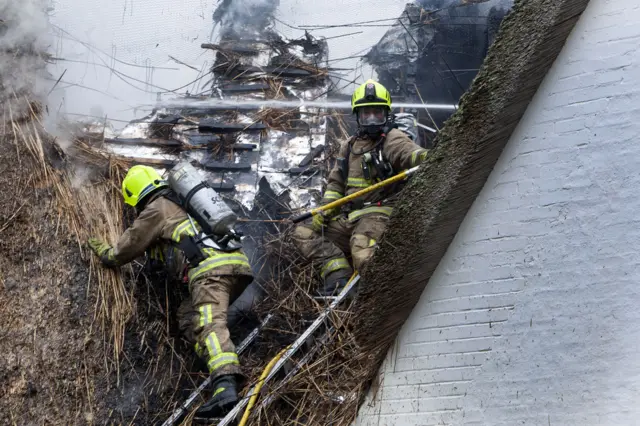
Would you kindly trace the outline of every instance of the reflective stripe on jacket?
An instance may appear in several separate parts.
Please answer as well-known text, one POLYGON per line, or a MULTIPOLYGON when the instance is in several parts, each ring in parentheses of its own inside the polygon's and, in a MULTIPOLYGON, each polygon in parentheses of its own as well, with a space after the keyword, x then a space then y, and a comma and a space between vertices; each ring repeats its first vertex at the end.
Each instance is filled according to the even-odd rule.
POLYGON ((348 219, 350 222, 354 222, 365 216, 375 214, 380 214, 386 216, 391 216, 393 208, 386 206, 372 206, 350 212, 348 215, 348 219))
MULTIPOLYGON (((184 235, 194 236, 195 233, 186 213, 181 207, 164 197, 157 197, 146 206, 135 221, 121 236, 117 243, 108 255, 119 265, 125 264, 142 255, 148 249, 158 245, 164 246, 179 242, 184 235)), ((249 278, 252 276, 251 269, 248 259, 241 250, 230 252, 223 252, 208 248, 203 251, 207 258, 194 268, 189 271, 189 280, 196 279, 206 273, 217 275, 243 275, 249 278)))
MULTIPOLYGON (((346 180, 340 169, 340 161, 337 161, 328 178, 328 182, 323 199, 322 204, 338 199, 335 195, 348 195, 370 186, 376 183, 375 169, 371 168, 373 175, 371 180, 365 179, 362 167, 362 160, 363 154, 357 154, 373 147, 378 142, 366 137, 353 139, 350 151, 348 145, 350 141, 343 142, 338 155, 339 159, 349 157, 348 168, 346 180)), ((428 150, 420 147, 416 144, 404 133, 397 129, 391 129, 382 145, 382 153, 393 168, 395 174, 422 163, 427 158, 428 150)), ((380 201, 382 190, 365 195, 360 199, 363 203, 380 201)))

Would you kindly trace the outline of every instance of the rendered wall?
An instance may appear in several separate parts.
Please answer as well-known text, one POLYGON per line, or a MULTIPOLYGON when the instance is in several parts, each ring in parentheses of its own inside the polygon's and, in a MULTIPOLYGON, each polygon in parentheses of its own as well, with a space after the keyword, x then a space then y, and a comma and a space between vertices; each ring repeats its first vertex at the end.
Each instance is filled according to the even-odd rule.
POLYGON ((472 207, 383 365, 379 382, 362 408, 356 425, 625 425, 640 424, 640 225, 640 145, 636 139, 640 133, 640 26, 640 6, 627 0, 592 0, 577 24, 509 142, 485 186, 472 207))

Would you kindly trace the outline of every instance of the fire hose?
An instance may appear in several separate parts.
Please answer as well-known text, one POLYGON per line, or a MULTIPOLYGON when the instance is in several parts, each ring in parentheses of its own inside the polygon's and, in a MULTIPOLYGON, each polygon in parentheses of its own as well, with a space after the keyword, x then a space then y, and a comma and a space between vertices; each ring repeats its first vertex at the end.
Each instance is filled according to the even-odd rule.
POLYGON ((327 204, 316 208, 290 219, 293 223, 297 223, 319 214, 325 211, 340 207, 350 202, 355 199, 372 192, 384 187, 403 180, 418 171, 419 165, 399 173, 392 177, 374 184, 366 188, 327 204))

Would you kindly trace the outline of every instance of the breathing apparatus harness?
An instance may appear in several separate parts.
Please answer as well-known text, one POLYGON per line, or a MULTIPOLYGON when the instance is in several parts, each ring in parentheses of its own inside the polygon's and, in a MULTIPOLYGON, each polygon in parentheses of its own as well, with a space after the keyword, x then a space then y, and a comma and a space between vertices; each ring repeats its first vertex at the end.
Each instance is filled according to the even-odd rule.
POLYGON ((187 260, 192 267, 196 266, 206 259, 203 249, 210 248, 224 252, 232 252, 242 248, 241 239, 243 234, 230 229, 229 233, 222 236, 218 236, 214 234, 207 234, 198 230, 191 216, 187 215, 192 228, 196 234, 195 236, 183 236, 178 246, 184 253, 187 260))
MULTIPOLYGON (((398 127, 397 123, 393 120, 393 115, 390 115, 380 134, 376 143, 369 148, 359 151, 355 150, 353 147, 355 140, 362 137, 373 137, 370 133, 361 128, 355 135, 351 137, 347 143, 347 152, 344 158, 338 159, 338 165, 345 183, 348 178, 349 165, 350 155, 352 151, 356 155, 362 155, 361 164, 364 179, 369 181, 374 178, 373 171, 375 171, 375 180, 379 182, 387 179, 391 177, 395 174, 392 166, 383 154, 383 146, 388 133, 393 129, 398 127)), ((397 191, 397 185, 391 185, 383 190, 381 202, 397 191)), ((349 210, 355 210, 361 209, 365 204, 361 201, 356 200, 349 204, 349 210)))
POLYGON ((210 187, 205 181, 191 189, 183 200, 175 191, 168 189, 159 195, 164 197, 178 205, 186 211, 194 236, 185 235, 181 238, 179 243, 173 243, 173 245, 182 251, 191 267, 195 267, 207 258, 203 250, 209 248, 224 252, 232 252, 242 248, 241 238, 244 234, 233 229, 223 235, 216 234, 211 231, 204 220, 198 221, 196 215, 192 214, 189 207, 189 201, 198 190, 206 187, 210 187), (196 220, 192 217, 195 216, 196 220))

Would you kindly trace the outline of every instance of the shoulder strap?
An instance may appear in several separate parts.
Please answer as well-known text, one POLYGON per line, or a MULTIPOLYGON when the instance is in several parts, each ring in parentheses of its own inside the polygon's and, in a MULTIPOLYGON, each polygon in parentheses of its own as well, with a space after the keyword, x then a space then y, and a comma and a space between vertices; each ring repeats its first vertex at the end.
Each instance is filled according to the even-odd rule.
POLYGON ((345 185, 348 178, 350 153, 351 153, 351 145, 355 139, 356 139, 357 135, 352 135, 346 142, 346 151, 345 155, 341 158, 337 158, 339 168, 345 185))
MULTIPOLYGON (((374 151, 373 160, 372 162, 381 181, 389 178, 393 176, 394 172, 393 168, 391 164, 384 154, 383 145, 384 141, 378 145, 374 151)), ((386 139, 386 134, 383 138, 386 139)))
POLYGON ((180 198, 177 193, 170 189, 165 189, 160 195, 172 202, 176 204, 182 208, 184 208, 183 202, 180 198))

